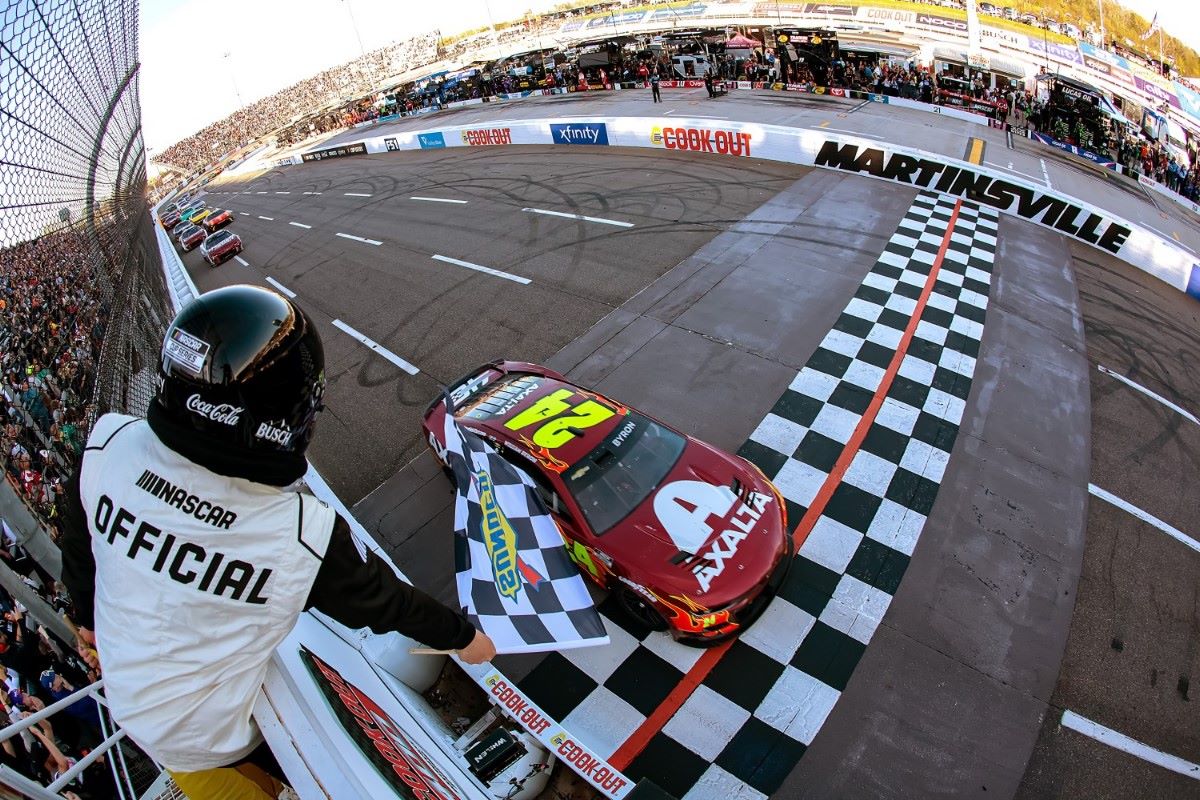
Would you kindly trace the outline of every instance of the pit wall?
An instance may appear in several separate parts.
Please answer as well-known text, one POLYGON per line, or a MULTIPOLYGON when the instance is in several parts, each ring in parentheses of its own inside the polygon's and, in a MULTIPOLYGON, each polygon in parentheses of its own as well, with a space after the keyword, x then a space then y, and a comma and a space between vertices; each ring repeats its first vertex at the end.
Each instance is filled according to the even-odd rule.
POLYGON ((1078 199, 1017 176, 939 154, 820 130, 695 118, 597 117, 591 120, 584 118, 497 121, 494 126, 472 125, 380 134, 350 143, 315 149, 275 161, 277 166, 373 153, 455 147, 517 145, 616 146, 698 152, 733 157, 752 157, 836 170, 939 192, 994 207, 1001 212, 1028 220, 1111 254, 1200 300, 1200 267, 1188 252, 1144 227, 1078 199))

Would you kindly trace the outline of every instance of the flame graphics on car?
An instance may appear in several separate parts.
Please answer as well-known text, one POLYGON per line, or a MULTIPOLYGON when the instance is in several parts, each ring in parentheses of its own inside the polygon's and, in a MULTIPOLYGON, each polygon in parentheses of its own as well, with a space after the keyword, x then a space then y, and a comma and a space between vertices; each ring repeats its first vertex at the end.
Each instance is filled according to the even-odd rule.
POLYGON ((543 577, 519 557, 516 534, 496 499, 493 485, 487 472, 480 470, 475 475, 481 511, 481 533, 490 561, 497 589, 502 596, 516 601, 523 581, 532 589, 536 591, 543 577))
POLYGON ((568 468, 569 464, 553 455, 549 449, 538 446, 526 436, 522 435, 518 439, 527 449, 530 455, 543 467, 548 470, 560 474, 568 468))

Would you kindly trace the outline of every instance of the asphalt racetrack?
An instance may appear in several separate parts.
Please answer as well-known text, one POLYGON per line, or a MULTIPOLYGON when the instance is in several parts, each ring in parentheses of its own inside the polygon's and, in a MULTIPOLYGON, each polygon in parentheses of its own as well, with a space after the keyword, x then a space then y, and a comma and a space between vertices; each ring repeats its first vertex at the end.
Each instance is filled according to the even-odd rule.
POLYGON ((733 163, 638 151, 564 154, 545 147, 499 151, 427 151, 401 159, 383 155, 324 162, 270 173, 240 188, 253 194, 215 195, 211 201, 238 212, 233 227, 247 245, 243 257, 209 269, 197 251, 184 257, 200 290, 241 282, 265 283, 268 277, 297 293, 299 302, 326 324, 338 318, 420 369, 413 377, 333 328, 323 329, 329 387, 311 456, 335 491, 351 505, 420 453, 419 418, 442 384, 495 357, 543 362, 634 294, 807 171, 797 166, 764 161, 733 163), (433 259, 434 254, 466 261, 530 280, 526 285, 433 259), (525 208, 593 216, 633 227, 535 213, 525 208), (383 243, 376 245, 341 237, 341 233, 383 243))
MULTIPOLYGON (((246 281, 290 292, 321 324, 330 388, 310 458, 416 585, 451 602, 450 492, 420 440, 420 415, 440 385, 497 356, 540 362, 759 464, 783 491, 800 548, 787 582, 767 614, 716 660, 630 624, 603 604, 614 645, 571 654, 499 659, 499 666, 545 708, 634 779, 649 777, 680 798, 837 797, 1200 798, 1200 781, 1157 764, 1154 753, 1200 764, 1193 682, 1200 669, 1200 557, 1195 509, 1200 424, 1195 423, 1200 309, 1193 300, 1117 260, 1025 222, 870 179, 764 161, 632 149, 508 147, 411 151, 307 164, 209 186, 213 205, 233 209, 246 252, 214 269, 190 253, 184 259, 200 290, 246 281), (1105 725, 1137 744, 1115 749, 1063 719, 1105 725)), ((852 105, 763 95, 724 107, 745 117, 768 105, 881 137, 880 121, 852 105)), ((1055 186, 1098 180, 1091 169, 1049 158, 1055 186)), ((944 152, 960 153, 973 129, 936 128, 944 152)), ((1176 208, 1159 221, 1194 242, 1197 222, 1176 208)), ((1114 204, 1146 203, 1146 195, 1125 180, 1114 204)), ((532 104, 510 110, 524 117, 556 113, 532 104)), ((460 124, 465 113, 404 124, 460 124)), ((996 158, 1033 159, 1021 146, 996 158)))

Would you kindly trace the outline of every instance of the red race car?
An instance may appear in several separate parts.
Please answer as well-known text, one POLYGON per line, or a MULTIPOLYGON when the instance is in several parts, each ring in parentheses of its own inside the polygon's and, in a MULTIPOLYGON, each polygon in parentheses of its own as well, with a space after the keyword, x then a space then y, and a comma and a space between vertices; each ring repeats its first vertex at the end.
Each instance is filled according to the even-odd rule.
POLYGON ((201 223, 205 230, 211 233, 227 225, 231 224, 234 220, 232 213, 227 210, 218 210, 212 212, 209 216, 203 219, 201 223))
MULTIPOLYGON (((694 644, 712 644, 740 632, 760 614, 784 578, 793 555, 783 499, 771 482, 752 464, 681 433, 640 412, 575 384, 549 369, 528 363, 497 361, 478 368, 453 385, 449 394, 458 423, 487 439, 498 452, 533 477, 563 536, 567 551, 583 573, 601 587, 612 590, 624 611, 652 630, 669 630, 678 641, 694 644)), ((427 442, 444 467, 447 460, 444 436, 446 401, 439 397, 426 409, 423 424, 427 442)))
POLYGON ((189 251, 206 239, 207 235, 203 229, 193 224, 190 229, 186 229, 179 234, 179 241, 182 247, 185 252, 189 251))
POLYGON ((241 253, 243 249, 242 242, 238 235, 227 231, 221 231, 208 236, 201 246, 201 254, 211 266, 217 266, 225 259, 241 253))

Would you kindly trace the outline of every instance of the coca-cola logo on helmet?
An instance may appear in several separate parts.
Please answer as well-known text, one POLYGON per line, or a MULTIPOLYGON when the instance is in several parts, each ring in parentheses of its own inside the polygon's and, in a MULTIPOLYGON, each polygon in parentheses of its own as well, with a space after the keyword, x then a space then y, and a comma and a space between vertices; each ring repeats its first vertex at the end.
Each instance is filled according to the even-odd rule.
POLYGON ((187 401, 186 406, 189 411, 212 421, 232 427, 238 424, 243 408, 227 403, 216 404, 207 402, 197 393, 190 396, 187 401))

